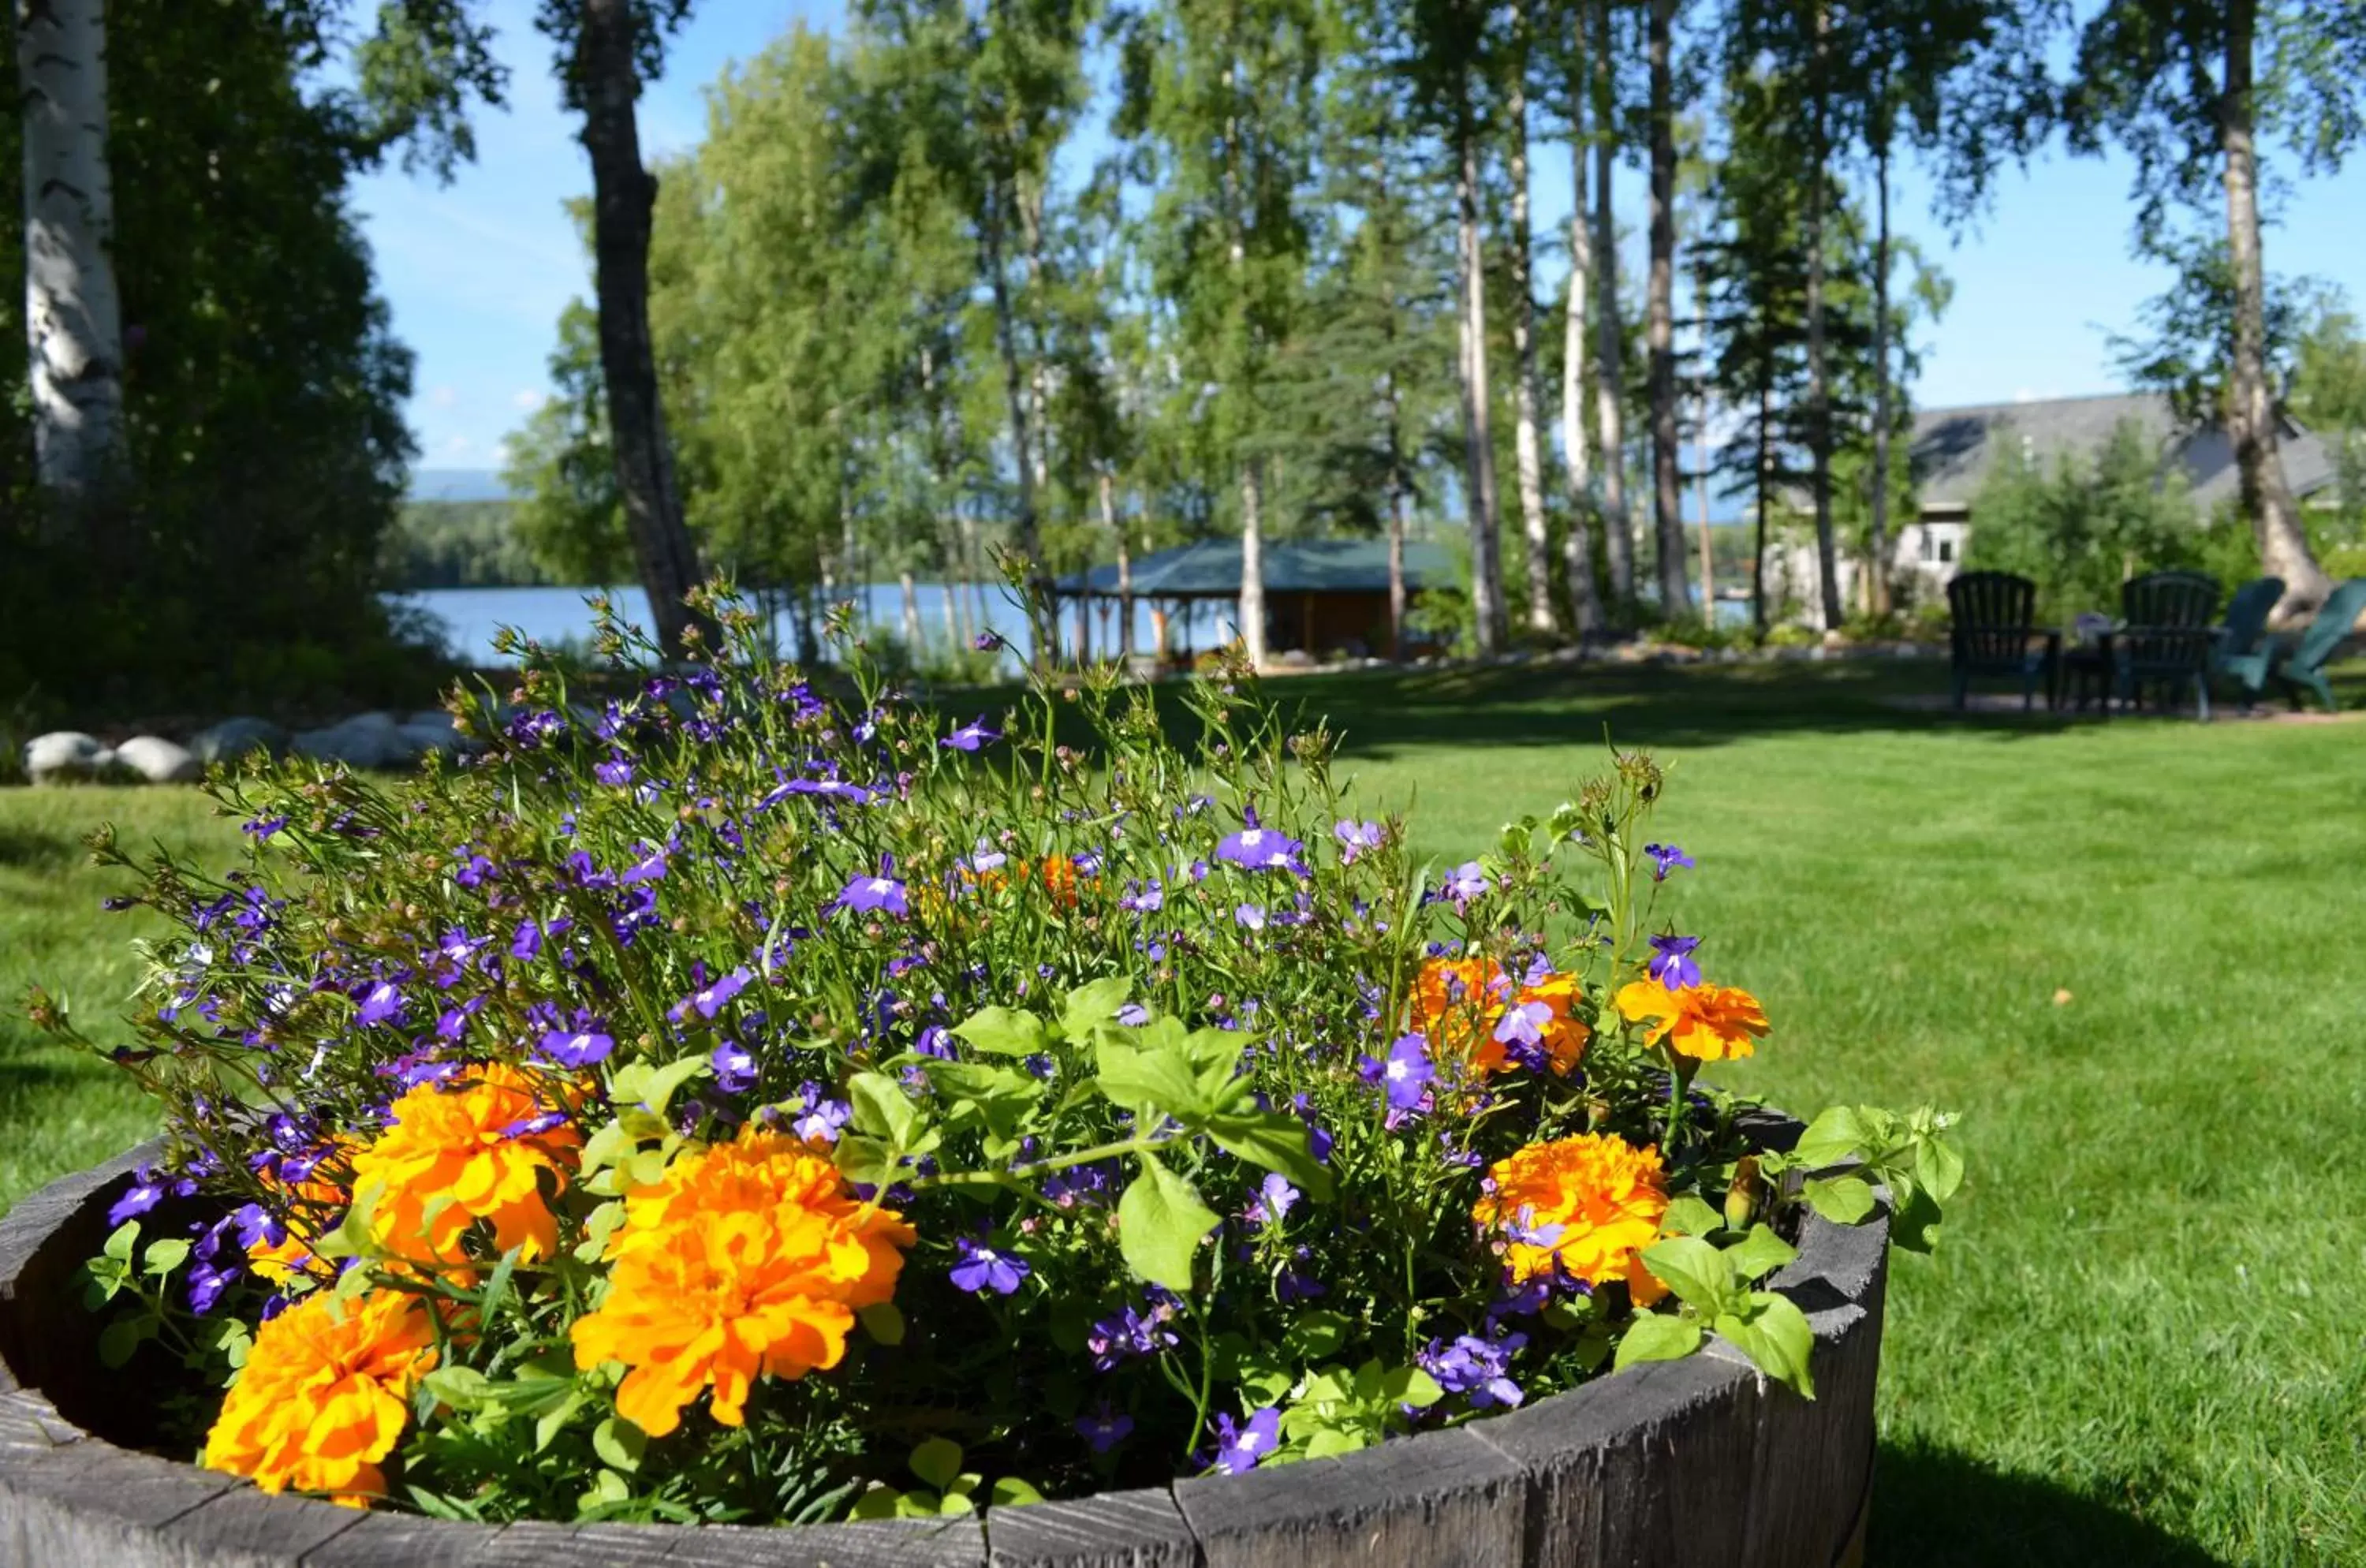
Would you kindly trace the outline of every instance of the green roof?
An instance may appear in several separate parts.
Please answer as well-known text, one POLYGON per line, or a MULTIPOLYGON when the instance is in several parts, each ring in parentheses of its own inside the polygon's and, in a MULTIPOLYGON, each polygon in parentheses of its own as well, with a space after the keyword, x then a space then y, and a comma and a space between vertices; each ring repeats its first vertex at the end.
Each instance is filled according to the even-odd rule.
MULTIPOLYGON (((1263 552, 1263 581, 1268 593, 1386 592, 1389 582, 1387 543, 1379 539, 1268 540, 1263 552)), ((1133 594, 1143 597, 1236 597, 1239 591, 1241 554, 1238 539, 1207 539, 1135 558, 1132 567, 1133 594)), ((1408 542, 1404 547, 1404 576, 1410 591, 1448 586, 1457 580, 1457 569, 1450 551, 1436 544, 1408 542)), ((1057 581, 1060 594, 1115 595, 1119 587, 1115 564, 1103 564, 1057 581)))

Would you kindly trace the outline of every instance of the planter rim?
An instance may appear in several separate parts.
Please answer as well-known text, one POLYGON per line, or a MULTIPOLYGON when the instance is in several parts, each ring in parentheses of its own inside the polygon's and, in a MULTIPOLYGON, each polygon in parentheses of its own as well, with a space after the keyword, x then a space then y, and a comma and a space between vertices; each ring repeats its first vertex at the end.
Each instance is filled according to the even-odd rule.
MULTIPOLYGON (((1879 1348, 1889 1223, 1887 1199, 1865 1224, 1842 1227, 1806 1212, 1796 1259, 1769 1283, 1804 1309, 1815 1337, 1813 1403, 1763 1378, 1739 1349, 1715 1336, 1698 1355, 1610 1374, 1512 1411, 1328 1460, 939 1519, 797 1526, 482 1524, 344 1508, 310 1499, 266 1495, 237 1478, 116 1446, 69 1419, 73 1365, 47 1354, 46 1314, 84 1311, 68 1282, 105 1233, 104 1211, 135 1167, 158 1154, 153 1142, 49 1185, 0 1217, 0 1563, 285 1564, 294 1568, 494 1568, 567 1553, 580 1568, 681 1567, 1014 1568, 1389 1562, 1601 1565, 1664 1561, 1669 1544, 1726 1534, 1730 1545, 1683 1560, 1827 1568, 1860 1551, 1872 1461, 1871 1399, 1879 1348)), ((1761 1147, 1789 1147, 1801 1127, 1780 1113, 1757 1111, 1742 1124, 1761 1147)))

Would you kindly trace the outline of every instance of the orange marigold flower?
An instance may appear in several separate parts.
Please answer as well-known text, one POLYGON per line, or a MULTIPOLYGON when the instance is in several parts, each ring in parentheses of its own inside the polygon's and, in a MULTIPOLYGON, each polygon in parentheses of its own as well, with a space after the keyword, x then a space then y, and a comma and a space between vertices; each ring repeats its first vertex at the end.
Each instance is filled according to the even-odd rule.
POLYGON ((854 1199, 830 1160, 800 1140, 751 1124, 736 1142, 683 1154, 657 1183, 626 1195, 626 1219, 611 1241, 609 1291, 597 1310, 578 1320, 571 1329, 578 1366, 586 1370, 612 1360, 630 1369, 617 1392, 617 1411, 653 1437, 679 1427, 682 1410, 711 1384, 713 1416, 724 1425, 743 1425, 745 1401, 755 1376, 795 1377, 839 1362, 859 1309, 888 1301, 914 1232, 896 1213, 854 1199))
POLYGON ((1425 961, 1416 976, 1410 1002, 1412 1028, 1425 1035, 1436 1049, 1475 1059, 1483 1067, 1499 1067, 1504 1062, 1502 1048, 1490 1038, 1511 983, 1499 965, 1484 958, 1447 959, 1435 958, 1425 961))
POLYGON ((1654 1021, 1645 1035, 1649 1044, 1669 1043, 1674 1052, 1706 1062, 1749 1056, 1754 1053, 1754 1038, 1765 1036, 1771 1025, 1755 997, 1737 987, 1702 985, 1673 992, 1654 979, 1633 981, 1619 990, 1614 1001, 1620 1015, 1630 1021, 1654 1021))
POLYGON ((1490 1168, 1487 1190, 1473 1207, 1473 1218, 1483 1227, 1504 1235, 1505 1259, 1516 1282, 1558 1267, 1575 1278, 1595 1285, 1624 1279, 1637 1305, 1649 1304, 1664 1294, 1664 1287, 1642 1267, 1639 1252, 1655 1240, 1668 1202, 1658 1150, 1631 1145, 1615 1134, 1583 1134, 1560 1140, 1527 1145, 1490 1168))
POLYGON ((453 1090, 424 1084, 401 1095, 390 1107, 394 1123, 353 1159, 355 1194, 377 1189, 370 1224, 375 1238, 398 1256, 422 1244, 429 1258, 459 1261, 461 1238, 476 1220, 490 1224, 498 1249, 522 1247, 527 1258, 549 1257, 558 1249, 557 1223, 540 1182, 545 1172, 559 1186, 575 1165, 581 1134, 570 1122, 552 1120, 563 1105, 546 1082, 503 1064, 487 1064, 472 1069, 453 1090))
POLYGON ((1515 987, 1501 967, 1488 959, 1433 959, 1425 963, 1415 979, 1410 1008, 1412 1026, 1445 1052, 1465 1057, 1484 1074, 1502 1071, 1510 1064, 1505 1042, 1495 1037, 1507 1009, 1540 1002, 1549 1011, 1535 1032, 1554 1073, 1565 1075, 1575 1066, 1591 1037, 1591 1028, 1574 1014, 1582 992, 1577 976, 1552 972, 1534 985, 1515 987))
POLYGON ((250 1477, 265 1492, 299 1491, 330 1495, 341 1505, 365 1508, 386 1486, 377 1462, 391 1450, 405 1425, 412 1387, 437 1361, 432 1322, 415 1296, 383 1289, 349 1301, 323 1292, 307 1298, 262 1325, 206 1442, 202 1461, 208 1468, 250 1477))

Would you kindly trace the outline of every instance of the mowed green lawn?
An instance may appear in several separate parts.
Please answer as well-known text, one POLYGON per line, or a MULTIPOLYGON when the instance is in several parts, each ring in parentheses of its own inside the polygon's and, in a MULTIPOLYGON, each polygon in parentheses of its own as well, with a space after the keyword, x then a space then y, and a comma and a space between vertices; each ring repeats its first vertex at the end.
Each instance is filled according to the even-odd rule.
MULTIPOLYGON (((1550 807, 1603 761, 1602 727, 1673 764, 1659 829, 1697 856, 1669 906, 1681 929, 1703 932, 1711 976, 1756 990, 1777 1024, 1773 1039, 1728 1079, 1803 1111, 1838 1099, 1956 1108, 1971 1173, 1936 1259, 1899 1258, 1892 1275, 1872 1556, 1877 1565, 2366 1563, 2366 724, 2081 723, 1900 711, 1881 699, 1941 685, 1933 666, 1854 665, 1322 677, 1275 684, 1280 696, 1333 716, 1366 800, 1414 810, 1420 846, 1457 860, 1483 850, 1506 818, 1550 807)), ((75 835, 104 816, 136 834, 228 845, 236 835, 192 793, 87 791, 0 794, 0 994, 39 976, 103 1018, 134 980, 133 920, 97 915, 98 874, 76 868, 75 835)), ((20 1020, 0 1019, 0 1200, 128 1143, 146 1122, 103 1070, 37 1045, 20 1020)))

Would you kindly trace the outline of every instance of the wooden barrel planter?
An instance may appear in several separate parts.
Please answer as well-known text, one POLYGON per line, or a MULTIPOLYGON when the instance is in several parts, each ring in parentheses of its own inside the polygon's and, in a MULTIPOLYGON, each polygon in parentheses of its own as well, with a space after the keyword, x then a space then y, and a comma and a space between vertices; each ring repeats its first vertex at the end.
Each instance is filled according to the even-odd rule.
POLYGON ((96 1359, 96 1320, 84 1309, 72 1277, 106 1238, 106 1212, 146 1151, 137 1151, 28 1197, 0 1221, 0 1568, 1853 1568, 1861 1559, 1874 1452, 1873 1403, 1882 1329, 1887 1217, 1847 1228, 1806 1216, 1797 1259, 1773 1281, 1806 1311, 1816 1336, 1813 1402, 1762 1379, 1737 1349, 1718 1343, 1687 1360, 1636 1368, 1500 1416, 1339 1458, 942 1520, 779 1528, 456 1523, 268 1495, 229 1477, 113 1445, 93 1429, 119 1429, 142 1395, 96 1359))

